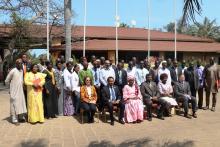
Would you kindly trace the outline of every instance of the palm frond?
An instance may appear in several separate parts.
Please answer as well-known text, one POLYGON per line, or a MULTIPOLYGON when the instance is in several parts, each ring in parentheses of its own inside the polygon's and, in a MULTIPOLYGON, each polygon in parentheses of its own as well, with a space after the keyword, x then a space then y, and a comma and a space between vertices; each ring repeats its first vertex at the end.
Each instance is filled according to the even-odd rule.
POLYGON ((201 15, 202 9, 201 4, 202 6, 202 0, 184 0, 183 14, 182 19, 183 17, 182 21, 182 25, 187 23, 190 19, 191 20, 194 22, 196 22, 195 15, 196 13, 200 15, 201 15))

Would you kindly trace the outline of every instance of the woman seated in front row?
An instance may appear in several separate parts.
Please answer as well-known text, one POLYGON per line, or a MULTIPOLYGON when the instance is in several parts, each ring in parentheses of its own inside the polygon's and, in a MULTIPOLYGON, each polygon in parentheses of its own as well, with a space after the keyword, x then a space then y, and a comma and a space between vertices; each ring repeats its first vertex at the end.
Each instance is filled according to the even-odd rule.
POLYGON ((134 82, 134 76, 130 75, 128 77, 128 85, 125 85, 124 89, 123 87, 123 97, 125 104, 125 121, 129 123, 141 123, 139 122, 143 121, 143 109, 142 96, 139 87, 134 82))
POLYGON ((168 112, 168 116, 172 116, 171 113, 171 108, 179 105, 177 104, 176 100, 173 98, 172 94, 173 92, 173 88, 171 84, 167 83, 168 75, 164 73, 165 74, 161 74, 160 77, 160 82, 158 84, 158 88, 160 93, 161 99, 165 100, 168 104, 169 103, 168 109, 167 107, 166 110, 168 112))
POLYGON ((90 77, 85 77, 84 81, 84 85, 80 88, 81 104, 82 109, 84 109, 87 113, 88 123, 94 123, 94 115, 96 111, 96 107, 97 95, 95 87, 91 84, 91 80, 90 77))

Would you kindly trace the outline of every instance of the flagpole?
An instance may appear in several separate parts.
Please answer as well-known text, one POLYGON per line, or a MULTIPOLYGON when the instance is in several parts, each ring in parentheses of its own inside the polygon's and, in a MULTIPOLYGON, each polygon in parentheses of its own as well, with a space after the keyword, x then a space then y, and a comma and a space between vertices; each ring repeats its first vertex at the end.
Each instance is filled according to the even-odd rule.
POLYGON ((49 14, 50 16, 49 11, 50 7, 49 6, 49 0, 47 0, 47 60, 49 60, 49 48, 50 46, 49 45, 50 41, 49 36, 50 38, 49 33, 49 14))
POLYGON ((176 21, 176 0, 173 0, 174 2, 173 6, 174 5, 173 11, 174 15, 173 13, 174 17, 174 28, 175 32, 174 41, 174 58, 177 59, 177 28, 176 24, 177 26, 176 21))
POLYGON ((151 13, 149 12, 151 12, 150 7, 150 0, 148 0, 148 62, 150 60, 150 56, 151 46, 151 41, 150 43, 151 39, 150 37, 151 37, 150 25, 151 17, 150 18, 151 13))
POLYGON ((84 30, 83 43, 83 57, 85 57, 86 45, 86 23, 87 9, 87 0, 84 0, 84 30))
POLYGON ((118 25, 119 21, 118 10, 118 0, 115 0, 115 16, 116 14, 115 18, 116 22, 115 23, 116 27, 115 25, 116 29, 116 33, 115 31, 116 35, 116 66, 118 63, 118 25))

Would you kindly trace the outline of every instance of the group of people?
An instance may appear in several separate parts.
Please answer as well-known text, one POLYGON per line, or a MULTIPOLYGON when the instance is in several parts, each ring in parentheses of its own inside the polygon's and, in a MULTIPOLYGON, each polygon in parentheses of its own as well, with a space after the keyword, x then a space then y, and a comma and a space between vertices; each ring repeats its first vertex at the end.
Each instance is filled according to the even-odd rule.
POLYGON ((94 114, 98 111, 108 110, 110 114, 110 124, 114 125, 115 119, 113 115, 113 111, 119 111, 119 116, 118 120, 121 124, 130 123, 139 123, 143 121, 147 112, 147 120, 152 121, 153 116, 152 113, 155 110, 158 119, 164 120, 165 116, 170 117, 172 108, 178 108, 182 106, 184 109, 184 117, 191 119, 192 117, 197 118, 196 110, 199 109, 209 110, 210 93, 213 96, 211 110, 215 112, 216 101, 218 90, 220 86, 220 70, 213 57, 211 58, 209 64, 203 67, 199 59, 196 64, 190 62, 188 68, 184 60, 180 63, 176 60, 172 61, 171 59, 164 61, 158 59, 153 66, 149 63, 147 59, 139 62, 134 56, 126 68, 123 60, 116 65, 114 65, 103 57, 98 59, 94 56, 90 56, 92 61, 88 62, 86 57, 82 57, 79 64, 74 64, 71 57, 66 63, 63 56, 56 60, 55 66, 49 61, 47 61, 43 56, 38 64, 28 62, 27 55, 23 54, 22 57, 16 60, 16 67, 10 70, 5 81, 6 83, 10 83, 10 110, 12 123, 19 125, 19 123, 27 121, 34 124, 38 122, 43 123, 45 118, 49 119, 64 115, 67 116, 79 115, 81 109, 83 109, 87 116, 87 123, 94 123, 94 114), (203 108, 203 94, 205 88, 206 94, 206 106, 203 108), (192 115, 189 115, 189 102, 192 106, 192 115), (198 104, 196 97, 198 92, 198 104))

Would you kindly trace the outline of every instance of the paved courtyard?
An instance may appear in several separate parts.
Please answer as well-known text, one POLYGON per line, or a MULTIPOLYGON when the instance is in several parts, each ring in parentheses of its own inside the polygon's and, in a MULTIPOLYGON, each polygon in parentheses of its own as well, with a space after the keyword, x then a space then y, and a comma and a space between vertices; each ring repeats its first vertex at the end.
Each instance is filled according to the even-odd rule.
MULTIPOLYGON (((206 111, 200 110, 198 113, 198 118, 190 120, 180 116, 173 116, 172 118, 168 118, 164 121, 155 119, 151 122, 145 121, 140 124, 130 124, 122 125, 116 122, 114 126, 110 126, 110 124, 102 122, 91 124, 80 124, 79 121, 72 117, 60 117, 56 119, 46 120, 44 124, 40 124, 32 125, 27 123, 16 126, 8 122, 9 112, 9 99, 8 90, 0 90, 0 147, 76 147, 86 146, 93 147, 109 147, 116 146, 129 147, 127 146, 138 147, 146 146, 153 147, 195 147, 220 147, 220 108, 217 107, 216 112, 206 111)), ((217 106, 220 105, 218 101, 217 106)))

